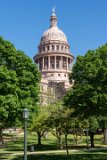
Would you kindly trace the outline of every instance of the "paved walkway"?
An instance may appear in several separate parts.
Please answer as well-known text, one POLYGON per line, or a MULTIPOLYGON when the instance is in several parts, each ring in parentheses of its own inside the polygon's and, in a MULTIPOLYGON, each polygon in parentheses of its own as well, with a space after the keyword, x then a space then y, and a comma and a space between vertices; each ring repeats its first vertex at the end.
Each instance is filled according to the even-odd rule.
MULTIPOLYGON (((27 152, 28 155, 33 154, 46 154, 59 153, 65 153, 67 151, 65 150, 52 150, 50 151, 37 151, 31 152, 27 152)), ((13 155, 22 155, 23 153, 24 152, 20 152, 16 153, 13 153, 13 155)), ((69 152, 76 152, 80 150, 78 150, 69 150, 69 152)))
MULTIPOLYGON (((28 150, 27 155, 40 154, 46 154, 59 153, 66 153, 66 150, 52 150, 48 151, 39 151, 29 152, 28 150)), ((88 151, 90 152, 93 151, 101 150, 99 151, 103 150, 101 151, 106 150, 107 150, 107 147, 103 147, 105 148, 97 148, 83 149, 73 149, 71 150, 70 148, 69 152, 74 152, 72 153, 78 152, 80 152, 83 151, 81 152, 85 151, 83 152, 88 151)), ((14 152, 16 153, 11 152, 13 156, 14 155, 22 155, 25 153, 23 152, 14 152)))

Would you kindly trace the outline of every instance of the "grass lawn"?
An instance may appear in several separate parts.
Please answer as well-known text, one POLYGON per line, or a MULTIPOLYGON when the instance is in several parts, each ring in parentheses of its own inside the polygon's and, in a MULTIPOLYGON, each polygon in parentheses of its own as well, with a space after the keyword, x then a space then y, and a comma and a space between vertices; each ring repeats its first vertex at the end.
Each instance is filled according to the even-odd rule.
MULTIPOLYGON (((79 152, 73 153, 70 152, 70 155, 67 156, 66 154, 62 153, 46 154, 42 154, 28 155, 28 160, 107 160, 107 149, 106 152, 101 152, 101 151, 89 153, 90 152, 85 152, 77 153, 79 152)), ((17 156, 10 159, 11 160, 23 160, 23 156, 17 156)))
MULTIPOLYGON (((103 136, 101 135, 96 135, 95 138, 95 143, 97 147, 97 149, 92 151, 84 151, 82 150, 86 148, 86 137, 84 136, 81 141, 81 139, 80 139, 77 146, 74 145, 74 139, 72 135, 69 135, 68 140, 69 148, 72 149, 76 149, 80 150, 78 152, 70 151, 69 157, 68 155, 67 157, 66 152, 54 152, 50 154, 51 153, 45 153, 37 154, 38 151, 44 151, 59 150, 59 148, 58 143, 56 138, 50 134, 49 134, 47 139, 45 138, 42 139, 42 141, 43 145, 39 146, 37 144, 37 136, 36 138, 35 134, 28 134, 27 140, 28 142, 28 152, 30 149, 30 145, 33 144, 34 144, 35 148, 35 154, 31 154, 34 152, 29 153, 28 158, 28 160, 107 160, 107 148, 104 148, 106 147, 102 145, 103 140, 103 136), (102 146, 102 150, 101 148, 102 146)), ((15 138, 13 135, 9 136, 9 137, 7 136, 8 141, 6 142, 4 147, 2 148, 0 148, 0 160, 23 160, 23 155, 17 155, 17 153, 21 152, 22 154, 24 149, 23 142, 23 135, 21 135, 15 138)))

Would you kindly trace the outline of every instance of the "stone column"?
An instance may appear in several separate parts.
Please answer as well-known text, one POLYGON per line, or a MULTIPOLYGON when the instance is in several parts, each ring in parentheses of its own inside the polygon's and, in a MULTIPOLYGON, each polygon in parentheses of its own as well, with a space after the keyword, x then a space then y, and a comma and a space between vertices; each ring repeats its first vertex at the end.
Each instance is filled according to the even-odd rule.
POLYGON ((64 60, 62 55, 62 69, 64 69, 64 60))
POLYGON ((56 45, 54 45, 54 50, 56 53, 56 45))
POLYGON ((44 69, 44 56, 42 59, 42 69, 44 69))
POLYGON ((55 64, 54 68, 56 71, 56 56, 54 56, 54 64, 55 64))
POLYGON ((49 45, 50 49, 49 51, 52 51, 52 45, 49 45))
POLYGON ((61 56, 60 64, 60 68, 63 69, 63 57, 61 56))
POLYGON ((50 69, 50 56, 48 56, 48 69, 50 69))
POLYGON ((67 69, 68 71, 68 57, 66 57, 66 61, 67 69))
POLYGON ((47 50, 47 46, 45 46, 45 53, 47 50))

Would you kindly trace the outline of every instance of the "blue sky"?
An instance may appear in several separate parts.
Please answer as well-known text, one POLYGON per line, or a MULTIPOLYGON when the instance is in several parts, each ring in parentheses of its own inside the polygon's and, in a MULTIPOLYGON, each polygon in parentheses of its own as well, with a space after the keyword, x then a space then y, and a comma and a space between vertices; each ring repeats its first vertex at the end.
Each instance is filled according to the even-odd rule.
POLYGON ((75 57, 78 55, 84 55, 88 49, 94 49, 106 43, 107 43, 107 0, 0 0, 0 36, 2 36, 13 43, 17 49, 23 50, 29 57, 33 58, 33 57, 37 52, 37 47, 40 41, 40 39, 44 31, 49 27, 50 23, 50 21, 49 21, 51 13, 53 6, 55 6, 56 10, 56 14, 58 18, 58 26, 66 35, 68 39, 68 41, 71 47, 71 52, 75 57))

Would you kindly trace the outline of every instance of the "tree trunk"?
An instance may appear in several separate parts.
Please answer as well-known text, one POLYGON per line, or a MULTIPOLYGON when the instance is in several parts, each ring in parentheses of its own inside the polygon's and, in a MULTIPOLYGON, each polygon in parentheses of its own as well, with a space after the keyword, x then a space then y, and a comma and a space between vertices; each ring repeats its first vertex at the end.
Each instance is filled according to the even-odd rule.
POLYGON ((0 146, 4 145, 3 144, 3 138, 2 133, 2 129, 0 129, 0 146))
POLYGON ((104 129, 104 144, 107 144, 107 129, 104 129))
POLYGON ((41 145, 41 132, 38 131, 37 133, 38 139, 38 145, 41 145))
POLYGON ((92 149, 94 146, 94 132, 91 132, 91 130, 89 134, 90 134, 91 144, 92 149))
POLYGON ((60 147, 60 149, 63 149, 62 140, 61 135, 59 133, 58 139, 60 147))
POLYGON ((65 134, 65 143, 66 147, 67 155, 69 155, 68 146, 68 145, 67 141, 68 143, 67 138, 67 134, 65 134))
POLYGON ((61 137, 61 133, 60 129, 56 127, 56 136, 58 139, 60 147, 60 149, 63 149, 62 138, 61 137))

